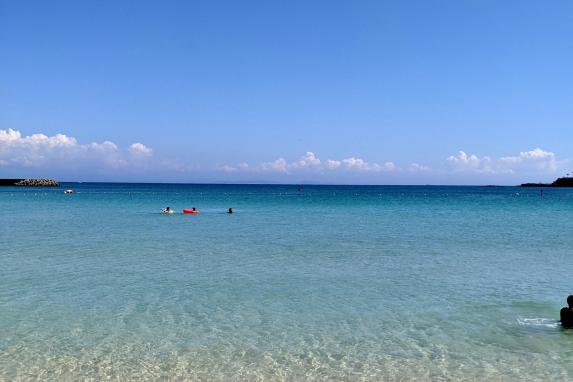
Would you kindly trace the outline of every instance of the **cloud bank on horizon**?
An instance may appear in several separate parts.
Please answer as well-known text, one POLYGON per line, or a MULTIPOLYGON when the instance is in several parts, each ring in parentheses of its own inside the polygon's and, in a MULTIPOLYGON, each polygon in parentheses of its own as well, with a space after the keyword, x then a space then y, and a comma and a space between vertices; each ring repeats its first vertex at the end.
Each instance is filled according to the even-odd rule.
POLYGON ((17 129, 0 130, 0 171, 23 176, 43 170, 48 176, 74 178, 96 181, 110 178, 149 181, 220 181, 247 182, 259 179, 266 179, 273 182, 297 182, 301 180, 331 183, 338 180, 344 183, 393 183, 397 182, 417 184, 416 179, 423 179, 425 183, 447 184, 464 183, 469 179, 484 180, 497 179, 501 176, 519 177, 524 180, 534 177, 548 178, 562 175, 569 163, 568 159, 559 159, 553 152, 537 148, 510 156, 495 158, 467 153, 461 150, 456 154, 448 157, 436 167, 418 163, 400 165, 390 161, 379 163, 357 157, 320 159, 312 150, 307 152, 297 160, 289 161, 282 157, 272 160, 252 164, 244 162, 236 164, 226 164, 203 169, 169 158, 158 158, 153 149, 138 141, 123 150, 110 140, 99 143, 79 143, 76 138, 63 134, 50 136, 39 133, 25 136, 17 129), (153 174, 163 174, 157 179, 153 179, 153 174))
MULTIPOLYGON (((395 172, 404 170, 394 163, 389 161, 382 164, 375 163, 371 163, 361 158, 351 157, 344 159, 328 159, 324 161, 318 158, 314 152, 309 151, 297 161, 289 162, 281 157, 273 161, 260 163, 253 166, 243 162, 235 166, 231 165, 224 165, 220 169, 226 172, 258 172, 262 173, 266 172, 290 174, 299 171, 310 170, 320 173, 327 171, 338 171, 353 172, 372 173, 395 172)), ((413 162, 407 169, 410 171, 431 171, 430 167, 422 165, 413 162)))
POLYGON ((146 159, 153 155, 153 150, 138 142, 133 144, 126 150, 122 150, 114 143, 108 140, 100 143, 93 142, 85 144, 81 144, 73 137, 62 134, 50 136, 40 133, 24 136, 17 130, 0 130, 0 169, 18 169, 24 173, 23 169, 41 169, 54 174, 68 173, 72 171, 93 171, 97 173, 104 173, 108 171, 126 171, 131 168, 145 166, 146 159))
POLYGON ((524 174, 531 173, 541 173, 554 174, 561 170, 564 170, 569 160, 558 160, 553 152, 543 150, 538 148, 529 151, 521 152, 517 155, 513 156, 507 156, 496 159, 486 156, 480 158, 474 154, 469 155, 460 150, 457 155, 447 157, 447 164, 453 172, 471 172, 479 174, 515 174, 520 172, 524 174))

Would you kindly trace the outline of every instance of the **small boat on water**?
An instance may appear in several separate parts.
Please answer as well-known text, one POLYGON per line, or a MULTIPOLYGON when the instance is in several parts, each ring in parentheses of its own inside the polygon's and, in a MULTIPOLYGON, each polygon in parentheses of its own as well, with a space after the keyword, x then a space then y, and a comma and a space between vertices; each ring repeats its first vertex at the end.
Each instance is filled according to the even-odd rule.
POLYGON ((66 189, 64 192, 64 194, 70 194, 74 193, 74 190, 72 189, 66 189))
POLYGON ((199 214, 199 210, 195 209, 197 208, 193 208, 191 209, 183 209, 182 213, 183 212, 185 214, 199 214))

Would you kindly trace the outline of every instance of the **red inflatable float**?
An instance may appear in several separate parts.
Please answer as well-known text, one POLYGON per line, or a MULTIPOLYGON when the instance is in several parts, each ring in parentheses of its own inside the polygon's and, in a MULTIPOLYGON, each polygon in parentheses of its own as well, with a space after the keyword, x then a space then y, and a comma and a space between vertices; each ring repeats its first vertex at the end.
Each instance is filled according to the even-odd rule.
POLYGON ((194 208, 192 209, 183 209, 183 213, 186 214, 197 214, 200 212, 194 208))

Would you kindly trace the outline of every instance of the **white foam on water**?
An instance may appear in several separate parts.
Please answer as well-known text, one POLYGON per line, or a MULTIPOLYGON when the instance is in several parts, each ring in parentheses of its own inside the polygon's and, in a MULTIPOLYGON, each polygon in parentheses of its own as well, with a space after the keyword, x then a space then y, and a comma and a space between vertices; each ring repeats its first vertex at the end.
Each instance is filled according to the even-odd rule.
POLYGON ((518 318, 517 320, 518 324, 523 326, 540 327, 556 329, 560 326, 560 321, 558 320, 546 318, 518 318))

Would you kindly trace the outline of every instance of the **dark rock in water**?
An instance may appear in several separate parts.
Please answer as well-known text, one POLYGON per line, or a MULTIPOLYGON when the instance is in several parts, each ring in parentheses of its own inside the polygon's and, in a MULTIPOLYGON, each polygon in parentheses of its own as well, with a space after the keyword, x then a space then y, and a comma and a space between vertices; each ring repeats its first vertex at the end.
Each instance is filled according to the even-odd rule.
POLYGON ((58 187, 61 185, 57 181, 50 179, 0 179, 0 186, 16 186, 39 187, 58 187))
POLYGON ((561 177, 563 178, 558 178, 558 179, 551 183, 527 183, 521 184, 521 187, 573 187, 573 178, 571 177, 561 177))

